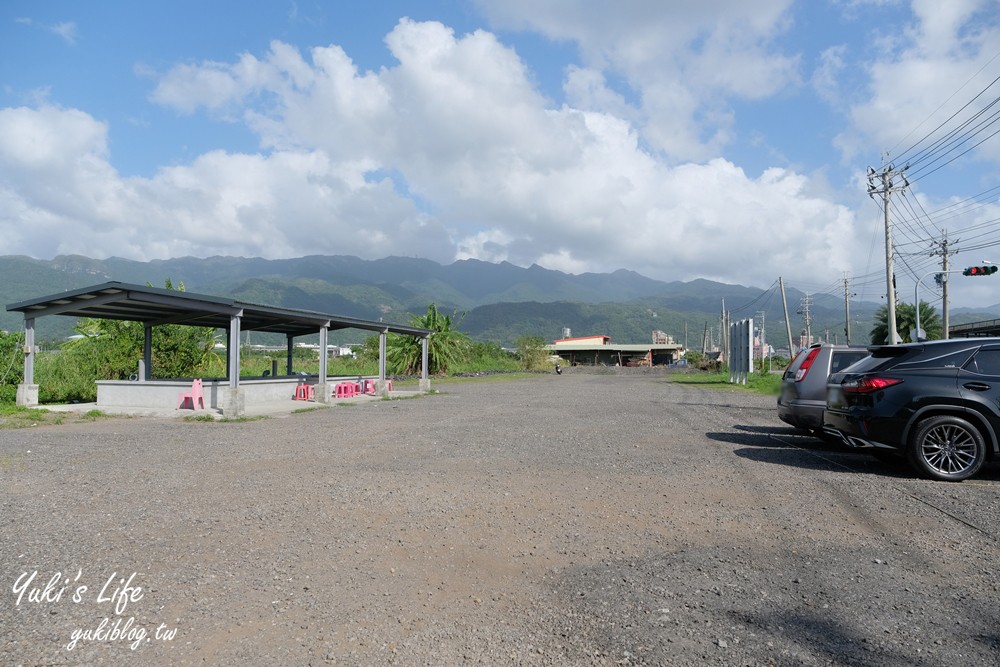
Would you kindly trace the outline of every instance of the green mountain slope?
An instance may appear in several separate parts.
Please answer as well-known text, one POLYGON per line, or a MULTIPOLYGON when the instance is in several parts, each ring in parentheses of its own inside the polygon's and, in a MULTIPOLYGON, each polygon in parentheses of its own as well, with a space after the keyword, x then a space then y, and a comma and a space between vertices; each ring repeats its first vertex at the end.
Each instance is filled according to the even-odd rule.
MULTIPOLYGON (((168 277, 175 284, 183 282, 188 291, 234 297, 249 302, 318 311, 362 318, 407 323, 411 314, 424 313, 429 303, 460 316, 460 328, 478 339, 514 345, 519 336, 532 335, 554 340, 568 327, 574 336, 606 334, 619 343, 643 343, 651 339, 652 331, 660 330, 697 349, 707 329, 716 340, 723 303, 735 319, 764 317, 768 340, 778 348, 787 345, 783 311, 777 290, 724 284, 702 279, 685 282, 660 282, 623 269, 609 274, 568 274, 535 266, 521 268, 505 262, 497 264, 465 259, 445 266, 426 259, 391 257, 370 261, 348 256, 314 256, 277 260, 238 257, 180 258, 142 262, 118 258, 99 260, 77 256, 60 256, 48 261, 19 256, 0 256, 0 305, 8 304, 112 280, 161 286, 168 277)), ((813 296, 813 335, 843 341, 843 302, 833 296, 813 296)), ((876 304, 852 303, 852 327, 856 343, 865 339, 876 304)), ((69 335, 73 322, 67 318, 51 317, 38 321, 39 339, 57 339, 69 335)), ((792 334, 797 336, 803 327, 801 315, 796 314, 803 293, 788 289, 792 334)), ((23 324, 20 314, 0 311, 0 329, 19 330, 23 324)))

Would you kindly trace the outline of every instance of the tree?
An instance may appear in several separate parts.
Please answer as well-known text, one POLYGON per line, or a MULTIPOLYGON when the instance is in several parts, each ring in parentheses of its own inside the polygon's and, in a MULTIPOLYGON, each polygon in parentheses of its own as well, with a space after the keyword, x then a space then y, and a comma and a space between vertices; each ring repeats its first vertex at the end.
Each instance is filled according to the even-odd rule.
POLYGON ((16 386, 23 381, 23 354, 24 336, 23 332, 15 333, 9 333, 0 329, 0 402, 14 400, 16 393, 16 386))
POLYGON ((527 370, 537 370, 544 367, 549 354, 545 347, 545 339, 539 336, 523 336, 517 339, 517 354, 523 368, 527 370))
MULTIPOLYGON (((100 379, 117 380, 127 379, 137 371, 139 360, 143 358, 144 326, 141 322, 84 318, 73 328, 80 337, 64 345, 65 362, 77 364, 96 380, 100 379)), ((180 325, 161 325, 152 327, 152 349, 151 372, 160 378, 183 378, 196 376, 209 365, 214 345, 214 329, 207 327, 196 327, 180 325)), ((184 292, 183 282, 175 289, 169 279, 165 283, 166 288, 184 292)))
MULTIPOLYGON (((468 336, 454 328, 452 317, 439 312, 435 305, 431 303, 425 316, 413 316, 410 321, 412 326, 433 331, 428 342, 428 360, 429 372, 434 374, 447 372, 448 366, 464 356, 471 344, 468 336)), ((420 371, 422 364, 422 343, 418 337, 393 334, 388 337, 386 353, 387 365, 391 373, 415 374, 420 371)))
MULTIPOLYGON (((928 302, 920 301, 920 325, 926 334, 925 339, 930 340, 940 339, 943 334, 942 322, 935 309, 928 302)), ((896 321, 897 331, 903 342, 913 342, 910 337, 910 331, 916 327, 916 312, 913 304, 901 303, 896 305, 896 321)), ((870 332, 870 339, 873 344, 888 344, 888 306, 883 306, 875 312, 875 323, 870 332)))

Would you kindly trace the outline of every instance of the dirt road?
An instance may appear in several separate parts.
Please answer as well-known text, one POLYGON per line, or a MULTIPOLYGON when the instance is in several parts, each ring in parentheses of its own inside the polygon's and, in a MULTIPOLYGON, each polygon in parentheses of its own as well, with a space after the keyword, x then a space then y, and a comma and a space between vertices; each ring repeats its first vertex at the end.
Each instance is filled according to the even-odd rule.
POLYGON ((442 394, 240 423, 198 423, 127 418, 0 433, 0 655, 2 664, 107 665, 459 665, 995 665, 1000 659, 997 566, 1000 561, 1000 471, 995 465, 970 483, 944 484, 914 479, 909 472, 799 436, 776 420, 773 398, 675 384, 662 374, 587 374, 570 369, 561 376, 438 385, 442 394))

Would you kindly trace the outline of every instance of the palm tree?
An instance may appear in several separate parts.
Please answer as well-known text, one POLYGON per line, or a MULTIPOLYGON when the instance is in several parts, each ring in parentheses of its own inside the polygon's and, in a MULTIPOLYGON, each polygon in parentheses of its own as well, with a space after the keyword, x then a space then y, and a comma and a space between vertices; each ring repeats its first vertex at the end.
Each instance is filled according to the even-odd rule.
MULTIPOLYGON (((441 313, 432 302, 425 316, 413 316, 410 321, 412 326, 433 331, 428 342, 428 364, 430 373, 446 373, 449 365, 462 357, 468 348, 470 341, 468 336, 454 328, 452 317, 441 313)), ((412 374, 419 372, 422 360, 422 347, 420 339, 412 336, 391 335, 387 343, 386 359, 391 373, 412 374)))
MULTIPOLYGON (((935 309, 928 302, 920 301, 920 324, 925 333, 924 339, 929 340, 941 339, 943 333, 942 322, 935 309)), ((910 331, 914 329, 916 323, 915 310, 913 304, 901 303, 896 305, 896 319, 897 331, 903 342, 913 342, 910 337, 910 331)), ((883 306, 876 311, 875 318, 875 324, 870 332, 871 343, 879 345, 888 343, 888 308, 883 306)))

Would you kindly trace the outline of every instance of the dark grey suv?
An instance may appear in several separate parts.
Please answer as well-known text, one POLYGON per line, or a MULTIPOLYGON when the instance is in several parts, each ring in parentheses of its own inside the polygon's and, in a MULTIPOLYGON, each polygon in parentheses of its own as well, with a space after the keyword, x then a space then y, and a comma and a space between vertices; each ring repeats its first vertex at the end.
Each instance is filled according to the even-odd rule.
POLYGON ((825 432, 841 439, 846 445, 876 452, 897 452, 906 456, 912 466, 924 476, 943 481, 961 481, 977 474, 986 461, 996 456, 1000 448, 1000 338, 965 338, 871 348, 871 357, 829 378, 825 432))
POLYGON ((865 348, 825 343, 817 343, 803 350, 796 356, 783 374, 780 394, 777 403, 779 419, 797 428, 821 434, 823 425, 823 413, 826 406, 827 392, 827 381, 830 374, 838 372, 867 357, 870 352, 865 348))

